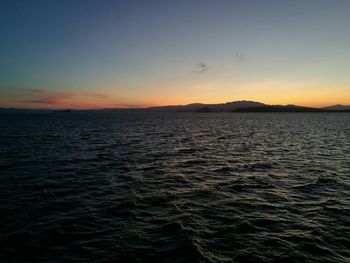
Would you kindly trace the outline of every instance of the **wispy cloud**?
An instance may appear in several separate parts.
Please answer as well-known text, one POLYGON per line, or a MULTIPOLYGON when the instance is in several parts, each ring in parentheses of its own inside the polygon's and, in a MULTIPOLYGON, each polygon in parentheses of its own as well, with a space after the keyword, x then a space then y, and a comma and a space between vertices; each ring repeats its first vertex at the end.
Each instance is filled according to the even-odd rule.
POLYGON ((55 91, 51 91, 33 88, 16 88, 14 93, 6 98, 0 100, 1 104, 7 104, 19 105, 24 107, 43 108, 86 108, 90 107, 94 108, 99 106, 97 105, 105 104, 106 100, 111 97, 110 95, 101 93, 89 92, 75 92, 55 91))
POLYGON ((64 98, 68 99, 73 97, 77 97, 81 96, 85 97, 98 98, 102 99, 110 97, 109 96, 109 95, 101 93, 87 92, 58 92, 46 91, 41 89, 29 88, 19 88, 16 90, 22 93, 28 93, 44 95, 45 96, 46 95, 50 96, 50 97, 54 95, 56 97, 66 99, 64 98))
POLYGON ((99 93, 75 93, 75 95, 80 96, 90 97, 95 98, 105 99, 111 96, 108 96, 110 95, 99 93))
POLYGON ((155 106, 156 105, 150 104, 130 104, 118 103, 120 104, 115 104, 114 107, 117 108, 143 108, 155 106))
POLYGON ((75 91, 58 91, 28 87, 0 86, 0 90, 10 91, 2 94, 0 97, 0 107, 30 108, 37 109, 91 109, 114 108, 142 108, 151 106, 155 106, 153 104, 137 103, 131 101, 127 98, 117 97, 116 94, 110 93, 89 92, 81 91, 83 92, 75 91))
POLYGON ((239 62, 243 62, 245 60, 246 54, 243 52, 236 52, 235 55, 235 60, 239 62))
POLYGON ((16 101, 19 102, 33 104, 42 104, 53 105, 53 106, 62 104, 62 103, 75 97, 73 94, 67 93, 68 94, 63 93, 59 93, 59 94, 46 95, 44 96, 36 97, 32 96, 31 98, 18 100, 16 101))
POLYGON ((197 64, 196 65, 196 69, 192 71, 195 73, 202 73, 206 72, 209 68, 207 64, 202 62, 201 62, 197 64))
POLYGON ((33 93, 41 93, 45 92, 45 91, 41 89, 27 88, 19 88, 16 90, 20 92, 33 93))

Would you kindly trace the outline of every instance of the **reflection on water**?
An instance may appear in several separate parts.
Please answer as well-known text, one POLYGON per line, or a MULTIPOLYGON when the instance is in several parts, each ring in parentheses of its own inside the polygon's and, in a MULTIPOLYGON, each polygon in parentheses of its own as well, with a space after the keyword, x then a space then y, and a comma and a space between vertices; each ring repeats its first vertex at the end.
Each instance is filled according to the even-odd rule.
POLYGON ((350 262, 350 114, 158 114, 114 113, 72 113, 68 114, 0 114, 0 262, 263 262, 350 262))

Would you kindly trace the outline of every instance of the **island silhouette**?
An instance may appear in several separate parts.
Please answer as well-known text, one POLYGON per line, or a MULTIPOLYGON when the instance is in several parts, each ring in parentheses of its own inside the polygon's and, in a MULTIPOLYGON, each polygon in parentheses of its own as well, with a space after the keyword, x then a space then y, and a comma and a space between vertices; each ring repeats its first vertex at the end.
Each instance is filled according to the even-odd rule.
POLYGON ((295 105, 271 105, 255 101, 241 100, 237 101, 214 104, 194 103, 183 105, 177 105, 157 106, 142 108, 115 108, 93 109, 62 109, 58 110, 46 109, 30 109, 8 108, 0 108, 0 112, 43 112, 47 111, 55 113, 70 113, 76 111, 130 111, 153 112, 186 112, 201 113, 230 112, 234 113, 253 112, 339 112, 350 112, 350 105, 344 105, 338 104, 320 108, 295 105))
POLYGON ((195 103, 184 105, 178 105, 160 106, 144 108, 125 108, 105 109, 108 110, 122 111, 129 110, 141 111, 160 112, 195 112, 199 113, 232 112, 238 112, 236 113, 245 112, 350 112, 350 106, 342 105, 334 105, 321 108, 308 107, 295 105, 270 105, 263 103, 254 101, 240 100, 242 101, 237 101, 215 104, 211 104, 195 103))

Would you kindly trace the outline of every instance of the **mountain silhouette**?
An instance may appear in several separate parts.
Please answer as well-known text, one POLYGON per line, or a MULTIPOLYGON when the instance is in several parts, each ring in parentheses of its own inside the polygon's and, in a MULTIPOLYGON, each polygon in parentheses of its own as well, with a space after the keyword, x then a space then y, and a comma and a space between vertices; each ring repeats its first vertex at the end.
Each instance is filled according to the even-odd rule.
POLYGON ((141 109, 146 111, 161 112, 230 112, 239 108, 255 107, 259 107, 267 105, 262 103, 253 101, 247 101, 243 100, 241 101, 237 101, 224 103, 214 104, 209 104, 195 103, 184 105, 178 105, 162 106, 152 107, 141 109))
POLYGON ((284 106, 280 105, 264 105, 266 106, 259 107, 255 107, 239 108, 233 111, 234 112, 323 112, 327 110, 325 110, 317 108, 306 107, 293 105, 288 105, 284 106))
POLYGON ((177 105, 159 106, 144 108, 109 108, 101 109, 79 110, 78 109, 72 110, 68 109, 58 110, 25 109, 7 108, 0 108, 0 113, 10 113, 33 112, 66 112, 89 111, 130 111, 153 112, 191 112, 204 113, 227 112, 301 112, 350 112, 350 106, 342 105, 339 104, 321 108, 316 108, 293 105, 270 105, 259 102, 253 101, 242 100, 238 101, 214 104, 195 103, 184 105, 177 105))
POLYGON ((336 104, 338 105, 333 105, 322 108, 322 109, 327 110, 334 110, 339 111, 350 110, 350 105, 346 105, 336 104))

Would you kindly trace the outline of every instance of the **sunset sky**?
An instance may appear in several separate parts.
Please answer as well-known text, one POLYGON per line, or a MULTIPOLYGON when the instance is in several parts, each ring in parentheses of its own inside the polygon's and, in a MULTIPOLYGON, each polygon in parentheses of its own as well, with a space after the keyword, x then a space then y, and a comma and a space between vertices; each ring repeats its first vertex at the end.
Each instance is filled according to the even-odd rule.
POLYGON ((308 106, 323 106, 340 103, 350 105, 350 0, 240 0, 145 0, 141 1, 83 0, 38 1, 30 0, 0 0, 0 107, 41 108, 93 108, 116 107, 141 107, 154 105, 185 104, 196 102, 215 103, 239 100, 253 100, 271 104, 296 104, 308 106))

